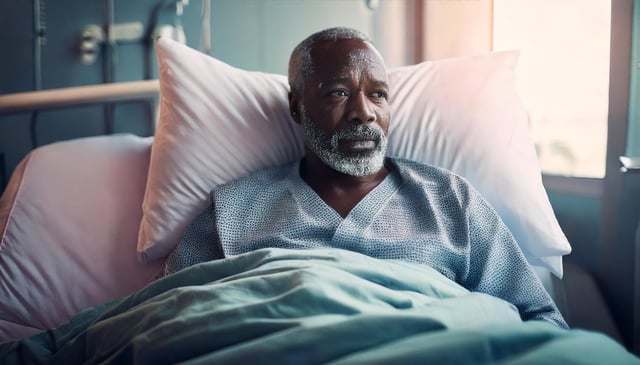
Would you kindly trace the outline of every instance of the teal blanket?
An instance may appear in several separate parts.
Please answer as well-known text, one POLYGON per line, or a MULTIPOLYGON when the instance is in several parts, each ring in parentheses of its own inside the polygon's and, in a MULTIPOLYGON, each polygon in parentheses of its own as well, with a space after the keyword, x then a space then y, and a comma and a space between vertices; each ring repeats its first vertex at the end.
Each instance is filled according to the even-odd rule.
POLYGON ((199 264, 155 282, 134 294, 80 313, 63 327, 22 340, 0 345, 2 364, 299 364, 640 364, 640 360, 608 337, 594 332, 561 329, 544 322, 522 322, 515 308, 505 301, 479 293, 471 293, 430 268, 401 262, 379 260, 351 252, 334 249, 296 250, 262 249, 232 258, 199 264))

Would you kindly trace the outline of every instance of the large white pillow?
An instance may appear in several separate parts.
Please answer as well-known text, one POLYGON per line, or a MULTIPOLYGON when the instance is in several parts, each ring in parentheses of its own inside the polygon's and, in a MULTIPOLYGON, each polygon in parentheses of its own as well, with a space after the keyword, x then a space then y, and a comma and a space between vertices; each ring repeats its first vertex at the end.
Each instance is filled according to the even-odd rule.
MULTIPOLYGON (((473 57, 428 62, 389 70, 391 121, 389 133, 389 155, 404 157, 450 169, 468 179, 490 202, 513 233, 530 263, 548 268, 558 276, 562 275, 562 256, 570 252, 571 248, 556 219, 543 186, 537 158, 527 127, 527 115, 517 95, 514 79, 518 52, 502 52, 473 57)), ((161 95, 160 119, 153 146, 138 243, 138 252, 142 261, 154 261, 170 253, 190 222, 207 203, 208 193, 216 186, 261 168, 301 158, 304 150, 300 131, 289 115, 287 101, 288 84, 285 76, 240 70, 169 39, 159 39, 157 46, 161 95)))

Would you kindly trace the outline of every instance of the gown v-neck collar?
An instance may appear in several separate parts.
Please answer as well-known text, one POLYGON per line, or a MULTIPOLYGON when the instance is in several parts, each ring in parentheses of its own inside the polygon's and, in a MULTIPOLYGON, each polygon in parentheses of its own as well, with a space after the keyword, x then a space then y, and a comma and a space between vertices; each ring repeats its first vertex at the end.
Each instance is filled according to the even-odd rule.
POLYGON ((389 165, 389 172, 385 178, 374 188, 358 202, 344 218, 334 209, 330 206, 304 181, 300 175, 300 161, 295 162, 297 163, 292 164, 291 179, 288 187, 304 213, 312 217, 322 217, 325 219, 329 218, 336 231, 334 235, 334 241, 347 233, 351 236, 356 232, 365 228, 372 222, 379 211, 386 205, 387 201, 391 198, 401 185, 401 179, 397 171, 397 166, 391 162, 389 165))

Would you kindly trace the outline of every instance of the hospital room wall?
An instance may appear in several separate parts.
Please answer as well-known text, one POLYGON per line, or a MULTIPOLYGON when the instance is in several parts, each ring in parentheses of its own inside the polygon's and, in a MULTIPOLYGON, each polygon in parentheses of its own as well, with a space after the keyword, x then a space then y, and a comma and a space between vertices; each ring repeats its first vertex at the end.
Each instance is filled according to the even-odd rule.
MULTIPOLYGON (((80 32, 86 26, 92 24, 102 26, 104 22, 104 5, 102 1, 66 0, 62 2, 38 1, 41 5, 41 24, 45 32, 44 43, 40 48, 39 63, 35 46, 35 23, 33 13, 35 1, 7 0, 0 2, 0 42, 4 45, 0 59, 0 93, 4 94, 76 86, 99 84, 105 82, 105 71, 102 50, 98 50, 96 61, 87 65, 80 62, 80 32), (36 77, 38 67, 41 77, 36 77)), ((18 162, 34 147, 58 141, 81 137, 99 135, 111 132, 127 132, 142 135, 149 135, 146 106, 140 103, 117 104, 111 123, 106 116, 106 108, 102 106, 88 106, 62 110, 43 111, 36 114, 26 113, 0 116, 0 164, 4 167, 0 173, 0 183, 4 186, 18 162)), ((123 43, 117 45, 113 81, 125 81, 144 79, 144 48, 143 44, 123 43)), ((115 1, 115 21, 119 23, 140 21, 146 24, 156 1, 141 1, 131 2, 115 1)))

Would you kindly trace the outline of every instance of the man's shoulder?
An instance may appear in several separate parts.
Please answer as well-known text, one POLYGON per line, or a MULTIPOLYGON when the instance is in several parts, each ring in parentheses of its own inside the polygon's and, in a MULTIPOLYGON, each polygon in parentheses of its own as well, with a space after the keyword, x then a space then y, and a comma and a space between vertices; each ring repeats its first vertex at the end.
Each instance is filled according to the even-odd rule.
POLYGON ((221 237, 236 231, 238 222, 247 222, 251 220, 253 226, 262 217, 270 215, 272 210, 289 195, 296 164, 291 163, 285 165, 269 167, 249 174, 245 176, 220 186, 212 191, 211 197, 215 212, 215 218, 221 237))
POLYGON ((390 157, 389 159, 396 168, 401 177, 406 179, 408 178, 414 180, 422 180, 432 182, 443 182, 450 183, 454 181, 464 184, 467 183, 465 179, 453 172, 447 169, 430 164, 402 158, 394 157, 390 157))
POLYGON ((479 195, 472 185, 463 177, 449 170, 433 165, 400 158, 390 158, 391 161, 401 179, 404 190, 416 194, 425 194, 439 200, 448 199, 454 199, 466 201, 474 200, 479 195))
POLYGON ((298 162, 291 162, 286 164, 267 167, 257 171, 252 172, 244 176, 219 186, 215 191, 228 190, 234 190, 250 188, 264 188, 280 181, 290 178, 298 162))

